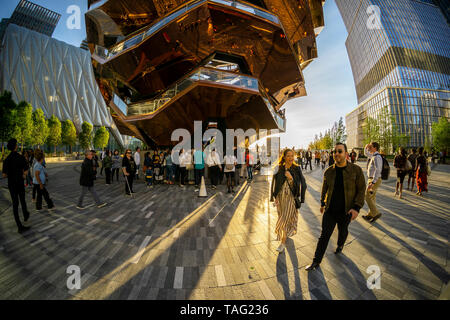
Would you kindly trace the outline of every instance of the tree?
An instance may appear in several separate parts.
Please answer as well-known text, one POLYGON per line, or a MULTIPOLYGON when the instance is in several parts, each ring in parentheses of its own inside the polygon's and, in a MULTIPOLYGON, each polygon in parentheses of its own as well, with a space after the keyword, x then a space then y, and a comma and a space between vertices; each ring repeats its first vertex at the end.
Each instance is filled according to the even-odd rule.
POLYGON ((338 142, 345 143, 347 137, 345 133, 345 128, 344 124, 343 117, 340 117, 339 121, 336 126, 336 130, 335 139, 334 143, 338 142))
POLYGON ((433 143, 437 150, 442 151, 446 151, 447 153, 450 146, 450 124, 447 118, 445 117, 441 117, 438 122, 432 124, 432 133, 433 143))
POLYGON ((47 138, 48 134, 48 128, 47 121, 42 110, 38 108, 34 111, 32 115, 33 123, 33 129, 32 133, 31 142, 32 145, 37 145, 40 149, 40 146, 44 144, 47 138))
POLYGON ((0 140, 2 143, 2 156, 0 160, 4 159, 3 158, 4 152, 4 147, 3 142, 8 141, 12 136, 15 121, 14 116, 14 110, 18 107, 12 98, 12 94, 8 91, 4 91, 0 96, 0 140))
POLYGON ((92 143, 92 137, 93 139, 92 132, 93 126, 89 123, 85 121, 84 121, 82 125, 82 129, 80 133, 79 134, 78 139, 81 147, 85 150, 89 149, 92 143))
POLYGON ((69 146, 70 153, 72 153, 72 148, 76 143, 77 140, 76 129, 73 123, 70 119, 68 119, 62 122, 62 126, 61 139, 63 144, 69 146))
POLYGON ((97 148, 102 149, 106 147, 108 143, 109 139, 109 133, 105 127, 103 126, 102 126, 95 132, 94 141, 94 147, 97 148))
POLYGON ((48 119, 48 131, 49 133, 47 139, 47 144, 50 146, 54 146, 55 154, 56 156, 56 148, 61 142, 61 133, 62 129, 61 127, 61 123, 59 119, 53 115, 52 115, 50 119, 48 119))
POLYGON ((22 150, 25 143, 29 142, 31 139, 33 131, 33 127, 32 114, 33 113, 32 106, 28 103, 22 100, 17 106, 13 113, 14 120, 13 131, 12 135, 21 145, 22 150))

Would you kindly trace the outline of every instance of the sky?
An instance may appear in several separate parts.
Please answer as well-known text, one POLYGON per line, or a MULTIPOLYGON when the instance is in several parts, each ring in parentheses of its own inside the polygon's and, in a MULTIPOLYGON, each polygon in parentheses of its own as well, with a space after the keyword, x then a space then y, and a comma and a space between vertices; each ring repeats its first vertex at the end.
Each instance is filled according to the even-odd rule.
MULTIPOLYGON (((326 0, 324 8, 325 27, 317 39, 318 56, 303 72, 308 96, 290 100, 285 104, 287 121, 286 133, 281 134, 281 147, 287 147, 304 148, 314 139, 314 135, 329 129, 341 117, 345 119, 345 115, 357 107, 357 98, 350 64, 345 46, 345 41, 347 37, 347 32, 334 0, 326 0)), ((86 36, 84 14, 87 10, 87 0, 33 0, 32 2, 57 12, 62 15, 53 35, 57 39, 78 47, 86 36), (66 24, 73 12, 67 12, 68 8, 73 5, 78 6, 81 12, 79 29, 69 29, 66 24)), ((0 18, 9 18, 20 0, 0 0, 0 18)))

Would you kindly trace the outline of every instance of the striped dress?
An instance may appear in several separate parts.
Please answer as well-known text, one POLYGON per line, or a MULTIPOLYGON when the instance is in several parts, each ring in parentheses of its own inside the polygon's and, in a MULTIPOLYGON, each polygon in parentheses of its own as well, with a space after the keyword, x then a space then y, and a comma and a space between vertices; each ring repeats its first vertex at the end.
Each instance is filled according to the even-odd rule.
POLYGON ((276 197, 278 204, 277 206, 278 218, 275 229, 275 232, 277 236, 277 241, 281 241, 282 238, 291 237, 297 233, 298 211, 295 205, 295 201, 288 183, 287 178, 283 185, 281 190, 276 197))

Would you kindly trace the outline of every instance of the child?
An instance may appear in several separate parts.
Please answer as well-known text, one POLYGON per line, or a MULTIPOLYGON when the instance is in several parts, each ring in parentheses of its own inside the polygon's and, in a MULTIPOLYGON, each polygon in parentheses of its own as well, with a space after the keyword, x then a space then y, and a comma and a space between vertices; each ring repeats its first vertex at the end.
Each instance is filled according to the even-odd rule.
POLYGON ((146 169, 145 176, 147 184, 147 188, 148 187, 152 188, 153 187, 152 183, 153 185, 153 173, 151 167, 149 167, 146 169))

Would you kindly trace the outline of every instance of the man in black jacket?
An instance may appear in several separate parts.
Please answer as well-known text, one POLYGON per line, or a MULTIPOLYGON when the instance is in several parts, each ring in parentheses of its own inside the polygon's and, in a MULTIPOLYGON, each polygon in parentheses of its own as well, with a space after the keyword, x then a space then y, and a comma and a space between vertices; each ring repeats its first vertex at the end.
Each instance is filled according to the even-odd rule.
POLYGON ((30 215, 27 209, 25 198, 24 177, 27 175, 29 168, 25 158, 17 152, 18 145, 16 139, 12 139, 8 141, 7 147, 11 152, 9 156, 4 160, 2 173, 4 178, 8 177, 8 189, 9 189, 13 205, 13 211, 15 220, 18 227, 18 232, 21 233, 31 228, 27 226, 23 226, 27 223, 30 215), (18 212, 19 200, 21 205, 24 218, 24 224, 20 220, 18 212))
POLYGON ((324 214, 322 222, 322 232, 317 246, 312 264, 306 267, 307 271, 313 270, 319 266, 325 253, 330 238, 336 225, 338 225, 338 246, 335 253, 337 254, 342 251, 348 235, 348 227, 351 221, 357 218, 360 208, 364 206, 365 190, 365 179, 362 169, 358 166, 346 161, 348 154, 346 145, 342 143, 335 144, 334 156, 335 164, 327 169, 324 174, 321 198, 321 205, 320 212, 324 214))
POLYGON ((82 204, 83 203, 83 199, 87 192, 89 192, 92 194, 98 208, 102 208, 102 207, 106 206, 106 202, 102 203, 99 198, 94 188, 94 182, 96 173, 94 170, 93 155, 93 151, 87 151, 86 156, 82 164, 81 172, 80 177, 80 183, 82 190, 78 203, 77 208, 81 210, 85 209, 82 204))
POLYGON ((312 153, 311 149, 307 149, 309 150, 307 151, 305 156, 307 161, 306 160, 305 167, 305 171, 307 168, 308 164, 310 165, 310 169, 312 172, 312 153))

